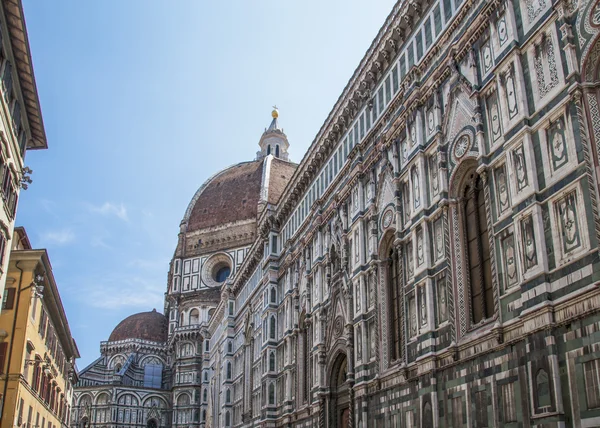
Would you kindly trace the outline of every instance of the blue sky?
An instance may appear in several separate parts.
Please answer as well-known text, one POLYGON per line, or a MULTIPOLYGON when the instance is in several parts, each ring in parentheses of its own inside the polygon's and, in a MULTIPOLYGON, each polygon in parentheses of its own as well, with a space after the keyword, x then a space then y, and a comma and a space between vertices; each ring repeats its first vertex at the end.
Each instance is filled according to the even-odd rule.
POLYGON ((192 195, 209 176, 228 165, 254 158, 262 132, 269 123, 272 104, 280 108, 280 122, 290 141, 291 160, 299 162, 392 8, 394 0, 264 1, 145 0, 59 1, 23 0, 39 95, 50 149, 26 154, 26 164, 34 170, 32 186, 21 194, 16 223, 25 227, 35 248, 47 247, 73 334, 82 356, 77 365, 82 368, 99 356, 99 342, 107 339, 115 324, 130 314, 155 308, 162 312, 168 265, 175 247, 179 224, 192 195))

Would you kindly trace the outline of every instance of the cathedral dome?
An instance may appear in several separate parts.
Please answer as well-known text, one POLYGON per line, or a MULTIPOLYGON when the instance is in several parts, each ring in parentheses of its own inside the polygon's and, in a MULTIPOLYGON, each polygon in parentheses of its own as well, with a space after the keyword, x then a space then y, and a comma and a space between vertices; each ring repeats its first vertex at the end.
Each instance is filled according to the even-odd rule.
POLYGON ((165 316, 154 309, 149 312, 143 312, 132 315, 126 318, 117 325, 109 337, 109 341, 119 341, 129 339, 139 339, 157 342, 166 342, 167 338, 167 330, 168 322, 165 316))
POLYGON ((185 214, 183 221, 187 224, 187 232, 210 228, 246 220, 256 220, 259 200, 263 199, 269 203, 276 203, 293 173, 298 165, 272 157, 240 163, 227 168, 208 179, 198 190, 192 199, 185 214))
POLYGON ((253 161, 240 163, 227 168, 209 178, 197 191, 189 205, 184 219, 187 223, 187 231, 199 230, 244 220, 256 218, 262 178, 262 161, 253 161))

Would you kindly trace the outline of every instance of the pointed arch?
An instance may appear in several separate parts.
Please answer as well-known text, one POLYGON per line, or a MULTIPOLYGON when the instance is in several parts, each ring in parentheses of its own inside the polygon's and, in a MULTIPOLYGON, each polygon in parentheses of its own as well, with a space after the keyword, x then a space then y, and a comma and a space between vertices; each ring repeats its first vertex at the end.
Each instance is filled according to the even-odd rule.
POLYGON ((453 249, 452 256, 455 284, 455 299, 457 303, 458 333, 463 336, 468 329, 484 321, 491 319, 496 315, 497 289, 494 264, 493 241, 489 219, 489 193, 486 172, 477 173, 477 161, 473 158, 466 158, 458 165, 450 180, 450 193, 453 203, 450 208, 452 229, 451 240, 453 249))

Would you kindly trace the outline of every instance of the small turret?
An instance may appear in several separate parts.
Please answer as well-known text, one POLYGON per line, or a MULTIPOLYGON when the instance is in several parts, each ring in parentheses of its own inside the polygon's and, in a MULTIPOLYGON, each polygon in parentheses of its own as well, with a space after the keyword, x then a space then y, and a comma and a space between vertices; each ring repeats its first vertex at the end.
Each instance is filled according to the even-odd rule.
POLYGON ((283 160, 289 160, 288 150, 289 144, 287 137, 283 131, 279 126, 278 120, 279 114, 277 107, 274 105, 272 113, 272 120, 270 125, 264 132, 259 142, 260 151, 257 152, 257 161, 269 155, 272 155, 283 160))

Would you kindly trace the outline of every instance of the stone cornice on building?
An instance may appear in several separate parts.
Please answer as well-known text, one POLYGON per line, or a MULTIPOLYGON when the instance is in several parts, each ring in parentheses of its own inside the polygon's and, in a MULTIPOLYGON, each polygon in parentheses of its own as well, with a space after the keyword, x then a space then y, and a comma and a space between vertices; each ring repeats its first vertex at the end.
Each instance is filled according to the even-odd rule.
POLYGON ((23 97, 23 101, 26 112, 26 118, 31 134, 31 139, 28 140, 27 149, 44 149, 48 148, 34 73, 23 10, 21 0, 3 0, 1 4, 6 20, 7 28, 10 38, 16 71, 18 75, 18 84, 23 97))
POLYGON ((127 340, 113 341, 104 341, 100 343, 101 353, 106 353, 135 352, 142 350, 150 352, 162 353, 166 352, 166 346, 164 343, 138 339, 125 339, 127 340))

